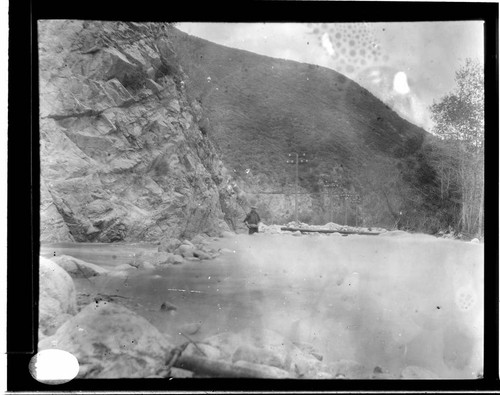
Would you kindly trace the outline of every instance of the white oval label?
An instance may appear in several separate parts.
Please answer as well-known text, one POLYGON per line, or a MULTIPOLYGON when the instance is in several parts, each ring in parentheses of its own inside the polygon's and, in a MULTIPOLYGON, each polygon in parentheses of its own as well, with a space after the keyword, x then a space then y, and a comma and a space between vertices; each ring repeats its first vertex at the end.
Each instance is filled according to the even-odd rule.
POLYGON ((75 378, 79 371, 79 364, 77 358, 72 354, 66 351, 58 349, 48 349, 39 352, 32 357, 29 364, 29 371, 33 378, 41 383, 54 385, 66 383, 75 378))

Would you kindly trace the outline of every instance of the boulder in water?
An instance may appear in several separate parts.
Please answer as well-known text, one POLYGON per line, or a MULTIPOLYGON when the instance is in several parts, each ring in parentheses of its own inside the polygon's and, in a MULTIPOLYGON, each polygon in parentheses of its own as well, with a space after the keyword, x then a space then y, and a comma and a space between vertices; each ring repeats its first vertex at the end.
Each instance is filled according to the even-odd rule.
POLYGON ((271 351, 261 348, 254 347, 250 345, 240 345, 235 351, 232 356, 232 362, 245 361, 250 362, 256 364, 267 365, 276 367, 283 368, 285 364, 285 360, 276 354, 271 351))
POLYGON ((400 377, 404 379, 429 379, 438 378, 438 376, 434 373, 424 368, 417 366, 406 366, 401 372, 400 377))
POLYGON ((130 275, 130 271, 124 270, 119 270, 115 271, 111 271, 107 273, 106 272, 106 277, 109 278, 114 278, 125 279, 129 277, 130 275))
POLYGON ((302 351, 280 334, 274 331, 264 329, 257 331, 246 330, 236 334, 226 332, 211 337, 204 340, 204 342, 218 348, 223 353, 222 358, 232 360, 233 363, 238 364, 243 362, 267 367, 273 367, 287 372, 292 376, 302 376, 306 378, 315 378, 318 372, 324 372, 331 373, 327 365, 326 365, 311 355, 302 351))
POLYGON ((173 255, 173 253, 167 252, 160 252, 153 254, 149 261, 154 265, 157 266, 164 265, 170 263, 170 261, 169 261, 173 255))
POLYGON ((114 270, 118 272, 123 271, 133 271, 137 270, 137 268, 131 265, 127 264, 122 264, 115 267, 114 266, 114 270))
POLYGON ((396 377, 390 373, 387 369, 382 368, 378 366, 376 366, 373 371, 372 376, 371 374, 371 379, 395 379, 396 377))
POLYGON ((160 246, 158 247, 158 251, 161 252, 172 252, 176 249, 182 244, 181 241, 175 238, 172 238, 168 239, 162 240, 160 246))
POLYGON ((77 312, 75 287, 71 276, 57 264, 46 258, 40 257, 39 294, 39 331, 46 335, 54 332, 57 328, 63 324, 65 320, 77 312))
POLYGON ((195 346, 192 342, 187 346, 183 353, 183 355, 199 357, 207 358, 213 360, 219 360, 222 358, 222 354, 220 350, 210 345, 202 343, 197 342, 195 346))
POLYGON ((193 376, 193 372, 184 369, 172 367, 170 376, 173 378, 192 378, 193 376))
POLYGON ((209 243, 208 236, 203 234, 199 234, 195 236, 194 236, 191 241, 194 245, 201 245, 209 243))
POLYGON ((167 262, 175 265, 184 263, 184 258, 180 255, 171 255, 168 260, 167 262))
POLYGON ((181 243, 181 245, 185 245, 189 246, 193 248, 195 248, 195 244, 194 246, 193 242, 190 241, 186 239, 181 243))
POLYGON ((174 252, 175 255, 180 255, 185 258, 194 256, 193 254, 195 250, 195 247, 191 244, 183 244, 177 248, 174 252))
POLYGON ((263 377, 270 378, 275 378, 279 379, 284 378, 290 378, 294 377, 290 375, 290 373, 282 369, 272 366, 260 364, 257 364, 242 360, 235 362, 235 366, 239 366, 251 369, 258 372, 262 373, 263 377))
POLYGON ((106 273, 107 270, 99 266, 73 257, 68 255, 62 255, 51 258, 51 260, 60 266, 74 278, 87 278, 100 275, 106 273))
POLYGON ((213 259, 213 256, 210 254, 201 250, 198 249, 193 251, 193 256, 200 259, 201 260, 206 260, 213 259))
POLYGON ((326 224, 325 223, 325 228, 329 230, 337 230, 342 228, 342 226, 338 224, 331 222, 326 224))
POLYGON ((342 376, 348 379, 367 379, 370 377, 370 373, 367 368, 363 365, 355 361, 349 360, 340 360, 329 364, 332 373, 337 377, 342 376))
POLYGON ((330 373, 321 371, 319 372, 318 372, 314 375, 312 377, 308 377, 306 378, 317 379, 334 379, 334 375, 333 375, 330 373))
POLYGON ((165 301, 165 303, 164 301, 160 307, 160 311, 168 312, 169 311, 175 311, 177 310, 177 306, 174 305, 169 302, 165 301))
MULTIPOLYGON (((61 314, 54 317, 45 325, 44 326, 43 331, 42 333, 47 336, 51 336, 56 332, 58 328, 64 324, 67 321, 73 317, 73 315, 69 314, 61 314)), ((42 328, 41 324, 39 328, 42 328)))
POLYGON ((219 349, 222 353, 224 358, 231 358, 235 350, 241 345, 243 341, 241 335, 229 332, 223 332, 216 335, 211 336, 203 340, 203 343, 210 345, 219 349))
POLYGON ((139 265, 138 269, 143 270, 154 270, 155 268, 155 267, 152 263, 145 261, 147 262, 143 262, 139 265))
POLYGON ((395 230, 393 231, 388 231, 383 233, 383 236, 390 237, 396 237, 407 236, 411 236, 411 234, 407 232, 400 230, 395 230))
POLYGON ((63 324, 53 336, 45 338, 39 342, 39 350, 55 348, 70 352, 77 358, 80 364, 80 370, 77 378, 142 378, 158 374, 164 367, 173 345, 153 326, 146 320, 125 307, 109 302, 97 302, 87 306, 78 314, 63 324))
POLYGON ((182 333, 189 335, 193 335, 197 333, 200 329, 202 325, 202 322, 191 322, 193 323, 188 323, 183 325, 179 328, 182 333))
POLYGON ((311 344, 304 342, 293 342, 293 344, 297 347, 303 352, 307 354, 309 354, 316 358, 317 360, 322 361, 323 359, 323 355, 321 355, 317 349, 311 344))

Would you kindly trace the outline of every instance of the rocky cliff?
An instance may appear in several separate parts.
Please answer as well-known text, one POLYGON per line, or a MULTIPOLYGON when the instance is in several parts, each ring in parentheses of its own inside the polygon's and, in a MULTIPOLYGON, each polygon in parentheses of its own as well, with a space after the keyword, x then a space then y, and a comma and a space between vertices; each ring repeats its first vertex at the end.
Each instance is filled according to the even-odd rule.
POLYGON ((217 154, 212 143, 198 125, 204 114, 201 107, 187 98, 184 87, 184 75, 169 42, 169 24, 144 24, 113 22, 61 21, 39 21, 38 28, 39 47, 41 214, 41 242, 70 241, 114 242, 119 241, 155 241, 165 237, 190 237, 197 233, 215 235, 241 222, 246 206, 245 197, 238 197, 231 186, 231 178, 217 154))

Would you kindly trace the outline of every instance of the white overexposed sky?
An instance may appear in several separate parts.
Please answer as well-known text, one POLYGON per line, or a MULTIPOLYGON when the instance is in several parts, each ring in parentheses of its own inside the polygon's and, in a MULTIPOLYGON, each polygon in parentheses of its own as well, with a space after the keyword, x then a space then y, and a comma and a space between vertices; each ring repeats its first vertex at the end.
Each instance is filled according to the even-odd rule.
POLYGON ((333 69, 351 78, 387 103, 405 118, 429 131, 432 127, 428 109, 432 103, 453 89, 455 72, 468 57, 484 61, 483 21, 461 21, 457 22, 402 22, 380 23, 208 23, 180 23, 175 26, 189 34, 223 45, 246 50, 268 56, 318 65, 333 69))

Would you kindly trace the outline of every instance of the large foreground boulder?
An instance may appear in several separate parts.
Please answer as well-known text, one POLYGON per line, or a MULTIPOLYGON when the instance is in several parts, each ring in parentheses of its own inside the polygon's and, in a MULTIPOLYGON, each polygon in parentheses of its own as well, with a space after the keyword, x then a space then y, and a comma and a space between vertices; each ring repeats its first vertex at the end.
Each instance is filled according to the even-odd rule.
POLYGON ((99 266, 73 257, 68 255, 63 255, 52 258, 51 260, 60 266, 74 278, 85 278, 97 276, 102 274, 107 273, 107 270, 99 266))
POLYGON ((68 273, 55 263, 48 259, 40 257, 39 288, 39 331, 45 335, 50 335, 69 318, 77 312, 76 303, 76 293, 73 281, 68 273))
POLYGON ((97 302, 88 305, 77 315, 60 327, 54 335, 39 342, 39 350, 55 348, 70 352, 78 359, 80 366, 80 371, 77 378, 141 378, 159 374, 164 367, 174 346, 153 326, 145 319, 125 307, 109 302, 97 302))

